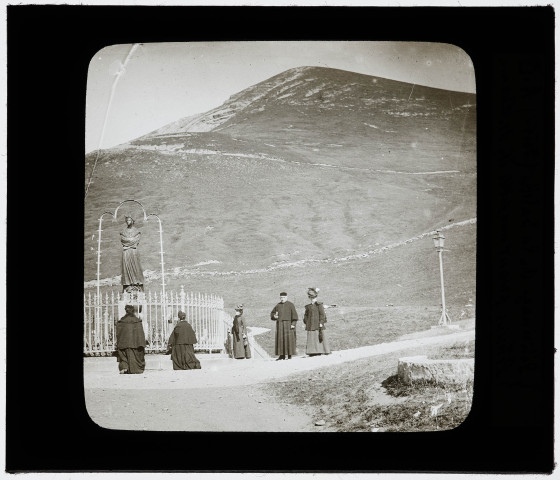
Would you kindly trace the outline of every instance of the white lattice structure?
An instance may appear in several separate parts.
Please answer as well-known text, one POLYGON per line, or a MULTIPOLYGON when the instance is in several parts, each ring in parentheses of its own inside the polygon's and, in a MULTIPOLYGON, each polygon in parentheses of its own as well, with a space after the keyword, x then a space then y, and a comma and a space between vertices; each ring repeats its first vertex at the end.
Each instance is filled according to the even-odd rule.
POLYGON ((167 341, 178 319, 178 311, 186 312, 186 319, 195 330, 198 342, 195 346, 196 351, 224 352, 228 329, 232 326, 232 317, 225 312, 223 299, 215 295, 187 292, 182 287, 180 292, 168 292, 164 295, 150 292, 128 293, 107 293, 99 295, 89 293, 84 295, 84 356, 100 356, 111 355, 115 351, 116 335, 116 322, 125 315, 124 306, 128 304, 136 307, 137 315, 142 321, 147 342, 146 352, 165 352, 167 348, 167 341))

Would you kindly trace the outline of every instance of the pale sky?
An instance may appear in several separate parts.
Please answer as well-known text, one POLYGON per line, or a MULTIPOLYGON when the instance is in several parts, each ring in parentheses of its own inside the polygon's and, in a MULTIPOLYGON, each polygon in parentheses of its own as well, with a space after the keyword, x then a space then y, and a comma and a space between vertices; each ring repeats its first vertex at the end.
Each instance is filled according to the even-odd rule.
POLYGON ((220 105, 233 94, 291 68, 302 66, 320 66, 334 68, 438 88, 475 93, 475 73, 470 57, 461 49, 450 44, 410 42, 202 42, 130 44, 109 46, 99 51, 91 60, 88 75, 86 106, 86 153, 101 148, 107 148, 129 141, 183 117, 205 112, 220 105))

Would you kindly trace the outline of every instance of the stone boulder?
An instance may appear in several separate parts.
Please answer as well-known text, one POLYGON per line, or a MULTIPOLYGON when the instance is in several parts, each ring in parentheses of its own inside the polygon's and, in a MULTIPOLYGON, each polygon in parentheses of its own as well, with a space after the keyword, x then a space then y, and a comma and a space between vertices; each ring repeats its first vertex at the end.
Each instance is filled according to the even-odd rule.
POLYGON ((474 376, 474 359, 428 359, 427 356, 414 356, 412 357, 403 357, 398 360, 398 376, 401 382, 408 385, 419 382, 424 383, 424 382, 438 384, 442 385, 447 384, 457 384, 461 385, 473 380, 474 376))

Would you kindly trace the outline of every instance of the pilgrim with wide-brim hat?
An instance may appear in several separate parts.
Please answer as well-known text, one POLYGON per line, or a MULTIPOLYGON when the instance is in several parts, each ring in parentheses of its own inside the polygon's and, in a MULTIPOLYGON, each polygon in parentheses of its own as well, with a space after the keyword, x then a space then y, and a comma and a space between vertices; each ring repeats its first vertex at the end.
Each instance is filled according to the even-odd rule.
POLYGON ((326 333, 325 331, 327 319, 323 302, 317 300, 320 288, 312 287, 307 289, 307 293, 310 303, 305 306, 305 311, 303 321, 307 332, 306 351, 307 355, 312 356, 331 353, 326 333))
POLYGON ((232 354, 234 359, 251 359, 251 351, 248 339, 248 333, 247 326, 243 317, 244 304, 238 304, 235 309, 236 313, 233 322, 231 331, 232 335, 232 354))

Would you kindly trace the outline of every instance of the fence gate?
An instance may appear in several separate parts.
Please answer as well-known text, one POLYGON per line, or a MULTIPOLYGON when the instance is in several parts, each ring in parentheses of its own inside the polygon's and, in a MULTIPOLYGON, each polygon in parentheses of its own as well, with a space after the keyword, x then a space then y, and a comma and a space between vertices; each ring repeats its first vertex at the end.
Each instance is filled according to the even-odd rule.
POLYGON ((165 297, 161 294, 149 292, 119 293, 113 292, 98 296, 90 293, 84 296, 84 356, 101 356, 112 355, 115 350, 116 340, 116 322, 125 315, 125 305, 130 304, 136 308, 136 314, 142 321, 147 343, 146 352, 151 353, 166 352, 169 336, 178 320, 178 311, 186 312, 186 319, 195 330, 198 342, 194 347, 196 351, 221 352, 226 350, 227 332, 232 324, 232 317, 225 312, 223 299, 215 295, 187 292, 182 287, 180 292, 166 292, 165 297))

